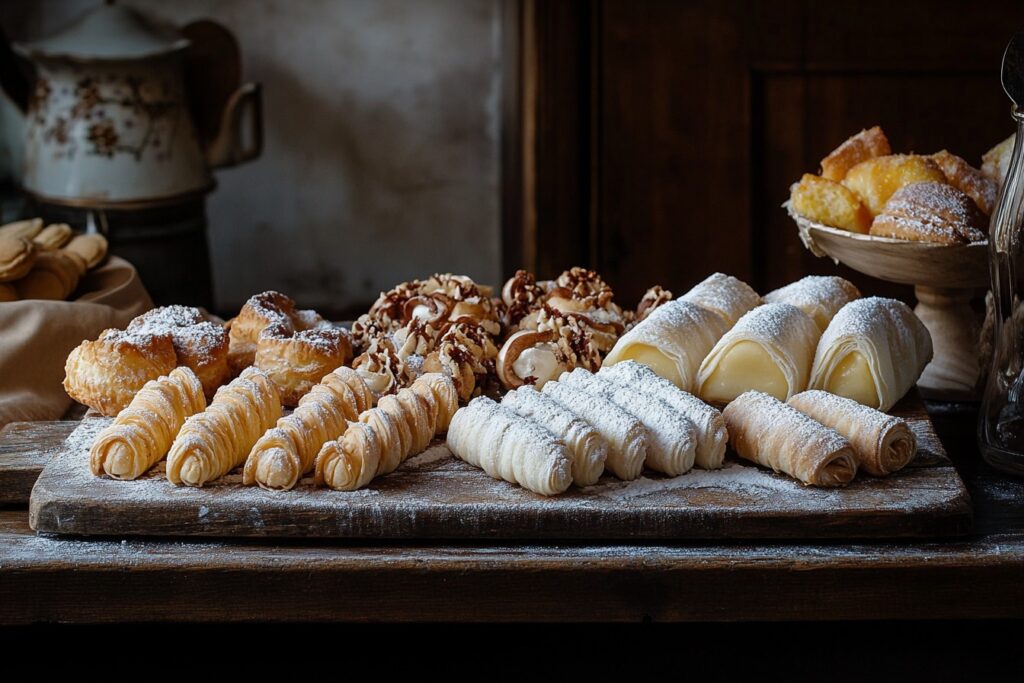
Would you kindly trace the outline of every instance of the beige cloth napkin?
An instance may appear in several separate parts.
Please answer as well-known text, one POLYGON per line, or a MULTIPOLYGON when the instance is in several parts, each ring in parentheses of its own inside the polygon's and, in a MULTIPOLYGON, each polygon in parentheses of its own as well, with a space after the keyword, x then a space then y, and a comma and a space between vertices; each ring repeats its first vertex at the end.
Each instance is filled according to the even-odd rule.
POLYGON ((62 387, 66 356, 84 339, 94 339, 105 329, 113 327, 122 328, 134 317, 152 308, 153 304, 134 267, 123 259, 111 256, 105 265, 88 273, 78 289, 82 294, 74 301, 29 300, 0 303, 0 428, 12 421, 58 420, 73 403, 62 387))

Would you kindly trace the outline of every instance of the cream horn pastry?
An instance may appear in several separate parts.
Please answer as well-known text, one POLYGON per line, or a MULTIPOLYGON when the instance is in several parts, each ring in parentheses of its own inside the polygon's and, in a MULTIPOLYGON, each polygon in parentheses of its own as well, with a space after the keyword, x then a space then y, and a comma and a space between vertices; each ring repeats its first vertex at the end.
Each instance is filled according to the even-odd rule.
POLYGON ((912 460, 917 451, 916 436, 905 421, 849 399, 819 390, 808 390, 789 398, 788 404, 824 425, 838 432, 849 441, 853 449, 859 468, 875 476, 884 476, 900 470, 912 460))
POLYGON ((857 461, 851 444, 836 431, 825 426, 792 407, 763 392, 747 391, 734 400, 723 411, 732 448, 740 457, 789 475, 809 485, 828 487, 844 486, 854 479, 857 469, 857 461))
POLYGON ((872 297, 852 301, 840 310, 823 334, 815 353, 809 388, 827 391, 883 411, 889 410, 915 383, 932 357, 932 342, 928 330, 909 307, 899 300, 872 297))
POLYGON ((282 410, 276 387, 262 371, 250 366, 242 371, 241 375, 218 390, 206 410, 189 418, 179 432, 168 454, 166 476, 175 485, 201 486, 223 476, 242 464, 257 441, 281 416, 282 410))
POLYGON ((763 297, 766 303, 786 303, 798 307, 813 319, 821 331, 824 331, 835 315, 841 308, 851 301, 860 298, 861 294, 854 284, 838 276, 808 276, 769 293, 763 297))
POLYGON ((761 297, 746 283, 734 277, 720 273, 714 273, 679 298, 716 313, 726 321, 729 327, 734 326, 741 316, 762 303, 761 297))
POLYGON ((201 382, 192 371, 185 367, 173 369, 169 374, 147 382, 126 407, 97 437, 90 451, 90 470, 97 476, 106 475, 115 479, 129 480, 138 478, 166 455, 176 436, 188 417, 206 409, 206 402, 201 382))
POLYGON ((648 367, 639 363, 628 361, 600 369, 598 378, 613 382, 623 391, 636 391, 657 398, 691 421, 696 431, 695 466, 705 469, 719 469, 723 464, 728 438, 728 434, 721 412, 693 395, 683 391, 658 375, 648 367))
POLYGON ((559 381, 571 387, 577 387, 591 394, 603 397, 615 404, 640 421, 647 431, 648 437, 645 465, 651 469, 673 477, 686 473, 693 467, 697 442, 695 426, 688 418, 656 397, 637 391, 625 391, 615 383, 582 369, 576 369, 564 375, 559 381))
POLYGON ((279 419, 274 427, 265 432, 254 445, 248 455, 243 471, 243 484, 248 485, 257 484, 266 489, 285 490, 293 488, 304 475, 313 469, 317 455, 325 442, 335 439, 345 431, 349 421, 356 420, 359 414, 373 405, 373 394, 356 371, 343 366, 329 373, 304 396, 292 413, 279 419))
POLYGON ((449 428, 447 439, 449 448, 455 456, 483 470, 492 477, 514 483, 541 495, 550 496, 564 492, 572 482, 572 459, 565 444, 542 426, 503 407, 487 397, 477 397, 456 413, 449 428))
POLYGON ((602 396, 592 394, 576 387, 571 387, 560 381, 547 383, 541 391, 595 428, 608 443, 609 449, 605 465, 607 470, 621 480, 635 480, 640 474, 647 456, 648 440, 647 430, 637 418, 602 396))
POLYGON ((685 391, 695 391, 700 363, 730 327, 724 319, 710 310, 684 300, 675 300, 658 307, 653 313, 620 338, 604 361, 605 367, 627 360, 633 360, 650 367, 658 374, 685 391))
POLYGON ((800 309, 788 304, 773 303, 760 306, 745 314, 729 332, 722 337, 701 364, 698 376, 698 395, 707 402, 725 404, 744 392, 750 390, 762 391, 783 400, 807 388, 816 346, 821 333, 814 321, 800 309))
POLYGON ((573 482, 580 487, 594 485, 603 473, 609 450, 608 443, 595 428, 550 397, 531 387, 521 387, 520 389, 508 392, 501 401, 502 406, 543 426, 565 443, 572 458, 572 468, 573 482))

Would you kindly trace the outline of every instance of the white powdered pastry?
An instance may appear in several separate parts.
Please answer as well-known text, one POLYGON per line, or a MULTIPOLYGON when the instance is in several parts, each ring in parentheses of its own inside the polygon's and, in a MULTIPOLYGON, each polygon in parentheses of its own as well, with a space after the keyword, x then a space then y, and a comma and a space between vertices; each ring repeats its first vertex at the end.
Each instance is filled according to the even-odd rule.
POLYGON ((812 319, 799 309, 788 304, 773 303, 760 306, 745 314, 730 331, 723 336, 702 363, 698 375, 698 394, 703 400, 724 405, 747 390, 758 390, 784 400, 797 393, 806 389, 817 343, 821 333, 812 319))
POLYGON ((541 391, 594 427, 608 443, 609 449, 606 461, 606 469, 619 479, 632 480, 638 477, 643 467, 647 452, 647 431, 641 422, 611 401, 558 381, 546 383, 541 391))
POLYGON ((650 367, 657 373, 685 391, 693 392, 696 388, 697 372, 701 362, 715 344, 727 331, 729 324, 719 315, 694 303, 681 300, 665 303, 619 339, 604 361, 604 365, 609 366, 627 360, 634 360, 650 367))
POLYGON ((595 484, 603 473, 609 449, 608 443, 595 428, 553 399, 543 394, 531 386, 524 386, 505 395, 501 402, 504 407, 543 426, 563 441, 567 446, 573 458, 573 481, 578 486, 589 486, 595 484))
POLYGON ((932 357, 932 341, 928 330, 907 305, 897 300, 873 297, 852 301, 842 308, 823 333, 815 354, 809 388, 825 390, 883 411, 889 410, 915 383, 932 357))
POLYGON ((597 373, 598 377, 615 383, 625 389, 634 390, 659 399, 694 423, 697 441, 695 456, 695 466, 705 469, 717 469, 723 466, 728 437, 728 433, 721 412, 693 395, 681 390, 642 364, 629 361, 603 368, 597 373))
POLYGON ((477 397, 456 413, 449 427, 447 436, 448 446, 454 455, 467 462, 482 469, 492 477, 514 483, 537 493, 549 496, 564 492, 572 482, 572 459, 564 443, 543 427, 501 406, 487 397, 477 397))
POLYGON ((849 302, 859 298, 861 294, 854 284, 838 276, 807 276, 799 280, 769 293, 763 297, 766 303, 787 303, 801 309, 814 320, 820 330, 824 331, 838 311, 849 302))
POLYGON ((837 432, 824 426, 803 413, 765 393, 750 391, 739 396, 726 407, 723 413, 729 432, 731 445, 739 456, 779 472, 783 472, 809 485, 832 487, 846 485, 854 478, 857 468, 854 452, 849 442, 837 432))
POLYGON ((689 302, 716 313, 726 321, 729 327, 733 326, 741 316, 762 303, 761 297, 751 287, 741 280, 725 274, 716 272, 695 286, 679 299, 689 302))
POLYGON ((657 398, 643 392, 625 389, 614 383, 599 377, 580 367, 568 373, 564 373, 559 381, 571 387, 577 387, 593 395, 600 396, 614 403, 640 421, 647 431, 648 439, 645 466, 673 477, 686 473, 693 467, 697 440, 695 427, 690 420, 657 398))

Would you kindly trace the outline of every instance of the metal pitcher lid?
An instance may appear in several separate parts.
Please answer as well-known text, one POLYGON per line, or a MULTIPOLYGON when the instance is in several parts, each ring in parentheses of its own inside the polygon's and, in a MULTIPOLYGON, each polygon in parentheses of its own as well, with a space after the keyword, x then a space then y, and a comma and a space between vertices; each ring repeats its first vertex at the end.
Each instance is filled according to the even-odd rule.
POLYGON ((44 58, 61 58, 82 61, 129 60, 142 59, 167 54, 184 49, 190 43, 173 28, 156 22, 130 7, 117 4, 103 4, 87 13, 78 20, 52 36, 34 42, 14 44, 14 49, 20 54, 31 59, 44 58))

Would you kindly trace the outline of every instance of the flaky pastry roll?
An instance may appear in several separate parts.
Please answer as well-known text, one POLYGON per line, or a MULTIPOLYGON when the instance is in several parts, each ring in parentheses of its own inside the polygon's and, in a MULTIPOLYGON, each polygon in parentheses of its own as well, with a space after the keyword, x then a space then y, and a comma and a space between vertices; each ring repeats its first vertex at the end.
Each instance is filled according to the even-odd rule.
POLYGON ((728 327, 732 327, 744 314, 762 303, 761 297, 749 285, 735 277, 720 273, 714 273, 688 291, 679 299, 689 302, 716 313, 726 321, 728 327))
POLYGON ((807 276, 799 280, 769 293, 764 298, 765 303, 786 303, 795 306, 811 317, 823 332, 835 315, 843 306, 862 296, 854 284, 838 276, 807 276))

